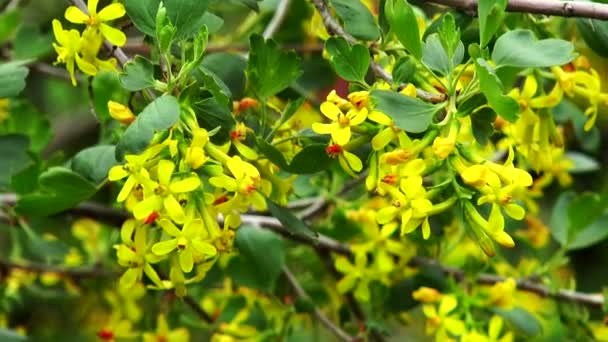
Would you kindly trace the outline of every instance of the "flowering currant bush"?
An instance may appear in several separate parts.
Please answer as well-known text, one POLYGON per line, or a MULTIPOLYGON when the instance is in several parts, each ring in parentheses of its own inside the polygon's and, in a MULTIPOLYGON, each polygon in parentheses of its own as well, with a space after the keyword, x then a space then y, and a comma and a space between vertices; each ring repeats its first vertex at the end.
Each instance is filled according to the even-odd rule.
POLYGON ((48 17, 15 0, 8 3, 0 16, 0 38, 5 61, 0 67, 0 230, 2 245, 0 260, 0 336, 6 340, 145 341, 353 341, 422 340, 476 342, 491 341, 608 340, 604 294, 608 196, 604 191, 602 140, 608 96, 602 81, 608 70, 605 66, 608 6, 588 3, 505 1, 307 0, 235 0, 230 2, 190 0, 73 0, 71 5, 49 0, 48 17))

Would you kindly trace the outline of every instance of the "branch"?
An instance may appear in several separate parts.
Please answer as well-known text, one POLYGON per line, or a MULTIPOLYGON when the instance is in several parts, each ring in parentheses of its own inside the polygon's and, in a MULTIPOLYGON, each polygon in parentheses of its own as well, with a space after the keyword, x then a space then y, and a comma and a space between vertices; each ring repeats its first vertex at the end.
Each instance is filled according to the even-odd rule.
MULTIPOLYGON (((506 11, 550 15, 568 17, 577 17, 608 20, 608 5, 592 2, 570 1, 540 0, 509 0, 506 11)), ((478 5, 478 1, 474 0, 428 0, 427 2, 439 4, 469 12, 477 13, 478 5)))
MULTIPOLYGON (((353 44, 357 42, 356 39, 346 32, 343 28, 333 17, 329 11, 326 4, 323 0, 311 0, 321 16, 324 24, 328 33, 342 37, 350 43, 353 44)), ((434 94, 418 88, 416 90, 416 96, 419 98, 432 103, 439 103, 445 101, 448 97, 444 94, 434 94)), ((382 79, 388 83, 392 84, 393 80, 392 76, 378 64, 372 60, 371 63, 371 67, 376 76, 382 79)))
POLYGON ((69 267, 37 263, 30 262, 24 263, 20 263, 3 260, 0 260, 0 269, 8 270, 9 269, 19 269, 36 273, 45 273, 49 272, 72 277, 75 278, 90 278, 109 277, 113 277, 117 275, 117 273, 100 268, 96 266, 87 268, 83 267, 69 267))
POLYGON ((183 299, 184 301, 201 319, 210 324, 214 323, 214 319, 205 312, 197 302, 190 296, 184 296, 183 299))
MULTIPOLYGON (((104 41, 104 45, 109 49, 116 58, 120 64, 121 65, 123 65, 128 62, 129 59, 127 55, 120 48, 115 46, 109 42, 108 41, 104 41)), ((82 0, 71 0, 73 4, 77 6, 83 13, 88 14, 88 8, 84 1, 82 0)))
MULTIPOLYGON (((273 217, 248 214, 241 215, 243 224, 252 226, 258 229, 268 229, 290 240, 309 245, 317 249, 351 257, 353 253, 349 245, 320 234, 317 241, 313 241, 304 236, 295 235, 284 227, 279 220, 273 217)), ((605 300, 601 294, 591 294, 562 289, 554 290, 546 286, 524 279, 519 279, 516 284, 519 290, 530 292, 543 297, 548 297, 595 307, 602 307, 605 300)), ((98 203, 92 202, 84 202, 69 210, 72 215, 87 216, 115 226, 119 226, 130 216, 124 211, 105 207, 98 203)), ((444 265, 434 260, 422 257, 414 256, 409 263, 410 267, 433 266, 440 268, 443 273, 462 281, 465 277, 465 271, 444 265)), ((489 274, 479 274, 476 279, 477 283, 490 285, 508 279, 501 276, 489 274)), ((12 193, 0 194, 0 204, 12 205, 16 204, 16 195, 12 193)), ((310 216, 300 217, 304 220, 311 219, 320 211, 316 211, 310 216)), ((3 213, 0 209, 0 219, 10 219, 2 216, 3 213)), ((311 206, 317 206, 314 202, 311 206)))
MULTIPOLYGON (((322 324, 342 341, 356 341, 355 337, 352 337, 331 321, 328 317, 324 315, 322 311, 315 306, 313 314, 322 324)), ((291 271, 285 265, 283 268, 283 273, 299 298, 306 299, 310 299, 309 295, 305 291, 301 286, 291 271)))
POLYGON ((266 39, 269 39, 273 37, 280 27, 284 20, 287 15, 287 11, 289 7, 290 0, 281 0, 277 7, 275 11, 274 15, 266 28, 263 33, 263 37, 266 39))

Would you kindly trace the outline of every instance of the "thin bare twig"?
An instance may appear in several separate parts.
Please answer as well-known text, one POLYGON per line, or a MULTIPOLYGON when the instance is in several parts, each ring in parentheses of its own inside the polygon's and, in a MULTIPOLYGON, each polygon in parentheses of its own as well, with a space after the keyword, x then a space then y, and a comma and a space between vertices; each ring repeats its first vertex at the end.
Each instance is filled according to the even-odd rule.
POLYGON ((266 39, 272 38, 279 29, 284 20, 287 15, 287 11, 290 4, 290 0, 280 0, 280 1, 271 20, 265 29, 262 36, 266 39))
MULTIPOLYGON (((313 314, 322 324, 342 341, 355 341, 356 339, 348 334, 338 326, 331 321, 319 308, 315 306, 313 314)), ((294 291, 297 296, 304 299, 310 299, 309 295, 305 291, 301 286, 296 278, 287 266, 283 266, 283 273, 287 279, 294 291)))
MULTIPOLYGON (((343 37, 346 40, 350 43, 356 43, 356 39, 346 32, 343 28, 333 17, 329 11, 326 4, 323 0, 311 0, 322 18, 327 31, 331 34, 343 37)), ((418 88, 416 90, 416 96, 419 98, 429 102, 436 103, 444 102, 448 97, 444 94, 434 94, 418 88)), ((371 62, 371 67, 376 76, 387 82, 392 84, 393 80, 392 76, 377 63, 374 61, 371 62)))
POLYGON ((13 262, 4 260, 0 260, 0 269, 19 269, 36 273, 54 273, 75 278, 88 278, 111 277, 115 276, 118 274, 96 266, 90 267, 71 267, 52 265, 30 262, 23 263, 21 262, 13 262))
MULTIPOLYGON (((284 227, 279 220, 273 217, 245 214, 241 216, 243 224, 255 227, 259 229, 268 229, 290 240, 309 245, 319 250, 331 252, 351 257, 353 256, 352 250, 348 244, 340 242, 329 237, 319 234, 318 239, 315 241, 305 236, 293 234, 284 227)), ((554 299, 577 303, 594 307, 602 307, 605 300, 601 294, 592 294, 563 289, 554 290, 548 287, 526 279, 518 279, 517 284, 518 289, 554 299)), ((97 219, 103 222, 119 226, 128 218, 128 214, 124 211, 105 207, 97 203, 91 202, 84 202, 74 208, 69 210, 70 214, 86 216, 97 219)), ((410 260, 409 265, 413 267, 430 266, 438 267, 445 274, 460 280, 464 280, 465 272, 459 269, 444 265, 434 260, 422 257, 416 256, 410 260)), ((490 285, 508 279, 501 276, 489 274, 481 274, 476 276, 476 282, 490 285)), ((0 194, 0 205, 15 205, 17 197, 14 193, 0 194)), ((312 219, 314 215, 303 218, 312 219)))
MULTIPOLYGON (((514 12, 518 12, 568 17, 578 17, 594 19, 599 19, 608 20, 608 5, 594 2, 572 1, 542 0, 508 0, 507 11, 514 12)), ((427 2, 439 4, 458 9, 472 13, 477 13, 478 5, 478 0, 428 0, 427 2)))

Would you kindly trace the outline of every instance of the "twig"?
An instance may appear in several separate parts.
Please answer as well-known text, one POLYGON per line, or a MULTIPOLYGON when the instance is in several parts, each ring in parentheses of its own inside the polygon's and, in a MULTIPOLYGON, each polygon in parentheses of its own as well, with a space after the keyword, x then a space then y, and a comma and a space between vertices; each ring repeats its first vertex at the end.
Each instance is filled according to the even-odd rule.
MULTIPOLYGON (((113 44, 106 40, 105 42, 104 40, 104 45, 111 51, 114 56, 118 61, 120 65, 123 65, 128 62, 129 59, 127 55, 123 52, 121 48, 114 46, 113 44)), ((88 8, 84 1, 82 0, 71 0, 73 4, 77 6, 83 13, 88 14, 88 8)))
MULTIPOLYGON (((312 1, 323 20, 323 22, 327 30, 331 34, 341 36, 351 44, 356 43, 356 39, 346 32, 343 28, 332 16, 323 0, 312 0, 312 1)), ((418 88, 416 90, 416 96, 419 98, 432 103, 437 103, 444 102, 448 97, 444 94, 434 94, 418 88)), ((374 61, 371 62, 371 68, 378 78, 379 77, 388 83, 392 84, 393 80, 392 76, 377 63, 374 61)))
MULTIPOLYGON (((249 45, 237 43, 233 44, 227 44, 223 43, 219 44, 215 43, 209 43, 205 49, 205 53, 223 52, 225 51, 244 52, 249 50, 249 45)), ((288 50, 293 50, 304 53, 309 52, 319 52, 323 51, 324 47, 322 44, 312 43, 300 44, 302 43, 285 43, 279 45, 281 49, 288 50)), ((126 45, 122 47, 122 50, 131 53, 135 53, 147 55, 151 53, 151 48, 140 41, 129 41, 126 45)))
MULTIPOLYGON (((352 337, 331 321, 319 308, 315 306, 313 314, 322 324, 342 341, 355 341, 356 339, 352 337)), ((309 295, 305 291, 301 286, 293 274, 288 267, 284 266, 283 269, 283 273, 287 279, 297 296, 303 299, 310 299, 309 295)))
MULTIPOLYGON (((522 12, 526 13, 550 15, 568 17, 577 17, 608 20, 608 5, 593 2, 571 1, 539 0, 508 0, 507 11, 514 12, 522 12)), ((478 1, 474 0, 428 0, 427 2, 439 4, 469 12, 477 13, 478 1)))
MULTIPOLYGON (((288 239, 306 244, 318 249, 352 257, 353 253, 349 245, 320 234, 316 242, 304 236, 294 234, 289 231, 274 217, 245 214, 240 216, 244 225, 249 225, 261 229, 268 229, 288 239)), ((521 279, 516 281, 518 289, 538 294, 538 295, 600 308, 604 303, 603 295, 585 293, 562 289, 556 290, 528 280, 521 279)), ((86 216, 97 219, 103 222, 119 226, 129 217, 125 211, 108 208, 93 202, 84 202, 68 211, 73 214, 86 216)), ((409 266, 413 267, 430 266, 435 266, 441 269, 445 274, 453 277, 458 280, 464 279, 465 271, 441 264, 436 261, 422 257, 416 256, 409 261, 409 266)), ((501 276, 488 274, 477 275, 476 281, 481 284, 493 284, 508 279, 501 276)), ((12 205, 16 204, 16 195, 12 193, 0 194, 0 204, 12 205)), ((304 219, 311 219, 311 216, 304 219)))
POLYGON ((280 1, 271 20, 266 28, 263 33, 263 37, 266 39, 272 38, 278 30, 286 17, 288 8, 289 8, 290 0, 280 0, 280 1))
POLYGON ((20 263, 3 260, 0 260, 0 269, 19 269, 36 273, 54 273, 69 276, 75 278, 88 278, 111 277, 117 276, 117 272, 112 272, 95 266, 87 268, 83 267, 69 267, 61 266, 30 262, 24 263, 20 263))
MULTIPOLYGON (((42 63, 35 63, 30 65, 31 69, 40 73, 56 78, 67 81, 71 81, 70 75, 68 73, 65 69, 54 67, 48 64, 42 63)), ((79 74, 75 74, 75 77, 78 82, 81 82, 85 79, 79 74)))
POLYGON ((201 319, 210 324, 214 323, 214 319, 206 313, 196 301, 190 296, 185 296, 184 295, 183 300, 201 319))

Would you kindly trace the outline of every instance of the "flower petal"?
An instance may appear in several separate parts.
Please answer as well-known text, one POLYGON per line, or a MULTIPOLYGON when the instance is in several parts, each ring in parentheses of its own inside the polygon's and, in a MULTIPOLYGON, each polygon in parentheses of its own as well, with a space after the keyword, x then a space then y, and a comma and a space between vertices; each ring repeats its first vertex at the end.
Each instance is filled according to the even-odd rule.
POLYGON ((116 19, 122 17, 126 14, 126 11, 124 5, 120 3, 112 3, 97 13, 99 21, 107 21, 116 19))
POLYGON ((173 195, 169 195, 164 198, 163 205, 167 213, 171 218, 175 222, 180 224, 184 222, 186 218, 185 213, 182 207, 173 195))
POLYGON ((171 236, 176 237, 181 236, 181 231, 168 219, 162 219, 158 222, 165 232, 171 236))
POLYGON ((328 102, 324 102, 320 105, 320 109, 321 113, 331 120, 333 121, 337 121, 339 116, 339 115, 343 114, 339 107, 334 104, 335 103, 328 102))
POLYGON ((217 249, 212 245, 208 243, 198 240, 191 240, 191 245, 198 253, 202 254, 207 257, 211 257, 216 255, 217 253, 217 249))
POLYGON ((66 10, 64 15, 67 20, 73 23, 79 24, 83 24, 89 20, 89 16, 81 11, 78 7, 74 6, 69 6, 66 10))
POLYGON ((136 183, 135 177, 131 176, 129 177, 128 177, 117 197, 117 202, 123 202, 129 195, 134 187, 136 183))
POLYGON ((191 272, 193 268, 193 258, 192 251, 190 248, 186 248, 180 252, 179 255, 180 265, 183 271, 187 273, 191 272))
POLYGON ((165 255, 170 253, 176 248, 178 243, 178 238, 174 238, 172 239, 158 242, 152 246, 151 251, 157 255, 165 255))
POLYGON ((163 159, 158 162, 157 171, 158 180, 159 184, 163 186, 167 186, 170 184, 170 180, 172 175, 175 168, 175 164, 171 161, 164 159, 163 159))
POLYGON ((174 193, 181 193, 193 191, 199 187, 201 183, 199 177, 194 175, 190 177, 179 181, 173 182, 169 185, 169 190, 174 193))
POLYGON ((147 198, 137 204, 133 209, 133 214, 136 219, 140 220, 145 218, 149 216, 152 212, 157 211, 161 209, 163 204, 161 196, 156 195, 147 198))
POLYGON ((116 46, 120 47, 126 45, 127 38, 125 34, 121 31, 106 24, 102 23, 99 28, 103 36, 111 43, 116 46))
POLYGON ((349 126, 345 127, 344 127, 337 125, 331 132, 331 136, 335 143, 342 146, 349 142, 349 141, 351 137, 351 130, 349 126))

